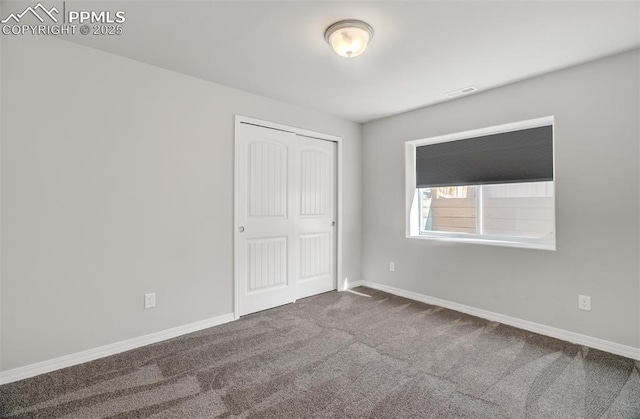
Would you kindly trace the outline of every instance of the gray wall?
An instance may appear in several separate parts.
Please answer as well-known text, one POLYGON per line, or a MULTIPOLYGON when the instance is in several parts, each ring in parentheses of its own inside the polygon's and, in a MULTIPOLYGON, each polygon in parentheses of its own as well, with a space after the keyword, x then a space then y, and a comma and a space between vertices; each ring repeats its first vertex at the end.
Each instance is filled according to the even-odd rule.
POLYGON ((344 138, 344 276, 359 280, 361 263, 361 125, 232 89, 48 37, 4 37, 2 56, 2 158, 1 162, 2 220, 2 276, 1 327, 2 371, 232 312, 233 256, 233 135, 235 113, 336 135, 344 138), (143 311, 144 292, 157 292, 157 308, 143 311))
MULTIPOLYGON (((3 51, 4 44, 3 37, 0 37, 0 219, 1 221, 1 206, 2 199, 1 188, 1 174, 2 138, 2 106, 2 97, 4 92, 2 86, 2 75, 3 51)), ((2 335, 1 333, 2 317, 1 303, 2 299, 2 257, 1 253, 2 241, 2 225, 0 221, 0 371, 2 370, 2 335)), ((0 16, 4 16, 4 6, 2 2, 0 2, 0 16)))
POLYGON ((626 345, 640 347, 639 304, 639 91, 639 54, 638 50, 481 93, 365 124, 363 130, 364 143, 363 170, 364 193, 363 246, 363 279, 400 288, 626 345), (404 177, 404 141, 541 117, 555 114, 557 252, 443 242, 405 238, 404 177), (592 296, 592 310, 588 312, 577 310, 578 293, 592 296), (395 272, 388 272, 388 261, 395 261, 395 272))

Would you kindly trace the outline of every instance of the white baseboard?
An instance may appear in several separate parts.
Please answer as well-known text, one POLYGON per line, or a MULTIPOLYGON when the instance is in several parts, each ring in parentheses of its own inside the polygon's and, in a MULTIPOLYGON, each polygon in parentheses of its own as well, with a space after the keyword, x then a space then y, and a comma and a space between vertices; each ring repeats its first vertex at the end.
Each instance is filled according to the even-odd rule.
POLYGON ((220 316, 161 331, 115 343, 91 349, 14 369, 0 372, 0 385, 17 381, 71 366, 80 364, 151 344, 233 321, 235 319, 233 313, 229 313, 220 316))
MULTIPOLYGON (((360 286, 364 286, 425 303, 450 309, 544 335, 597 349, 636 360, 640 360, 640 349, 540 324, 437 298, 418 293, 368 281, 355 281, 348 284, 349 289, 360 286)), ((109 356, 190 333, 236 320, 233 313, 228 313, 220 316, 169 329, 111 344, 6 371, 0 372, 0 385, 9 383, 109 356)))
POLYGON ((367 287, 410 299, 450 309, 522 329, 573 343, 586 346, 614 354, 637 360, 640 360, 640 348, 628 346, 597 338, 552 327, 529 321, 524 320, 453 302, 389 286, 368 281, 355 281, 349 284, 349 288, 354 288, 359 286, 363 286, 367 287))

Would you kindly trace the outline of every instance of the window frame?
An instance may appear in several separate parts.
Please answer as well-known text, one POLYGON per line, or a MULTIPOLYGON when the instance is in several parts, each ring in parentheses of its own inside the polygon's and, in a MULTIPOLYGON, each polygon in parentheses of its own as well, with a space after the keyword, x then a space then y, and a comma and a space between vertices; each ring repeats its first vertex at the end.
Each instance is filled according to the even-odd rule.
MULTIPOLYGON (((421 217, 422 205, 420 197, 420 189, 416 189, 416 147, 433 144, 460 140, 550 125, 555 128, 554 115, 500 125, 409 141, 405 142, 405 206, 406 238, 450 242, 483 244, 488 245, 556 251, 556 200, 555 139, 555 129, 552 130, 553 154, 553 168, 554 178, 552 182, 554 207, 553 214, 553 241, 541 239, 485 235, 476 234, 452 232, 443 232, 435 231, 423 232, 419 221, 421 217)), ((477 223, 482 223, 482 205, 477 204, 476 211, 477 223)), ((477 202, 481 202, 482 196, 482 186, 478 190, 477 202)))

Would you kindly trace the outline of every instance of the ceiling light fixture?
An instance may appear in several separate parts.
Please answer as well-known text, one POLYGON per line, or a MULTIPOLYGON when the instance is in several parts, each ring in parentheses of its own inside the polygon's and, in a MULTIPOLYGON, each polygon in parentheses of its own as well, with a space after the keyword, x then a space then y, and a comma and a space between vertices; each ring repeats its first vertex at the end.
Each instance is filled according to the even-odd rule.
POLYGON ((374 33, 373 29, 370 25, 363 21, 350 19, 337 22, 328 27, 325 32, 325 39, 337 54, 343 57, 352 58, 357 56, 363 53, 374 33))

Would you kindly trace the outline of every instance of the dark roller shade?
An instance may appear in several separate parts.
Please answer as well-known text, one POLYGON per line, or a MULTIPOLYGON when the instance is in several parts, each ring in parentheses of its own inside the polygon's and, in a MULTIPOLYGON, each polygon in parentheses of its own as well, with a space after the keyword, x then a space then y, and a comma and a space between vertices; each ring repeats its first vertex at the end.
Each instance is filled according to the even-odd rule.
POLYGON ((424 188, 444 186, 454 186, 549 181, 553 180, 553 144, 552 125, 545 126, 429 145, 416 147, 416 178, 417 188, 424 188))

